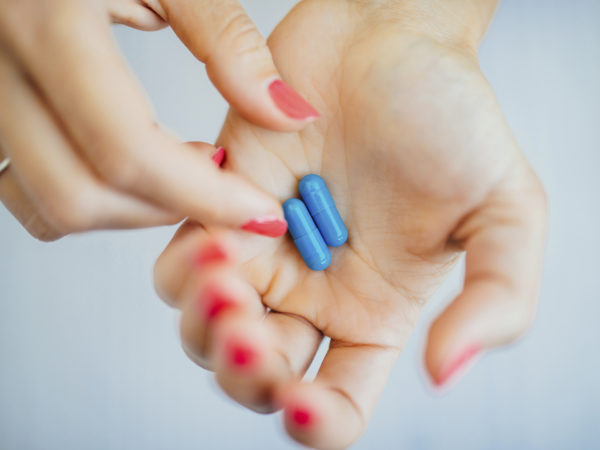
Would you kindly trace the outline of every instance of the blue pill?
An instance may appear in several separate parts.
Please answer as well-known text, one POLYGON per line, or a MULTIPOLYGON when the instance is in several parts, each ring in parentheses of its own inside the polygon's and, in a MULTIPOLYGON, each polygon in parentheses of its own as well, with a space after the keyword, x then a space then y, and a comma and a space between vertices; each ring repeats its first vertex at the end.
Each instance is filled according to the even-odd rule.
POLYGON ((288 224, 288 229, 300 254, 308 267, 313 270, 318 271, 326 269, 331 264, 331 254, 308 211, 304 203, 295 197, 284 202, 283 207, 284 216, 288 224))
POLYGON ((348 232, 323 179, 319 176, 315 174, 310 174, 303 177, 299 184, 299 191, 301 196, 327 245, 334 247, 343 245, 346 241, 348 237, 348 232))

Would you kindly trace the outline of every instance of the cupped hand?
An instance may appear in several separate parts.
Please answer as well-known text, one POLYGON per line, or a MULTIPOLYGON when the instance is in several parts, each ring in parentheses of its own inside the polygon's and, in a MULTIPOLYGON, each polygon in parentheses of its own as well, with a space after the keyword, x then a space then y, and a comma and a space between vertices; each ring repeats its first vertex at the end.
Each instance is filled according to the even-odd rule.
POLYGON ((211 80, 235 109, 248 120, 263 127, 283 131, 299 130, 318 116, 316 110, 280 79, 264 39, 236 0, 0 0, 0 161, 11 160, 9 168, 0 175, 0 199, 32 234, 43 240, 51 240, 73 232, 102 228, 130 228, 172 223, 188 216, 204 223, 250 228, 260 233, 282 219, 281 211, 275 199, 234 175, 219 172, 210 159, 223 153, 208 144, 184 145, 157 125, 143 93, 123 62, 110 33, 110 20, 150 31, 169 24, 197 58, 204 62, 211 80))
POLYGON ((477 64, 476 46, 483 29, 453 27, 449 18, 446 28, 430 27, 432 18, 420 12, 343 0, 301 2, 277 28, 268 41, 278 68, 322 113, 322 118, 299 133, 285 134, 262 130, 231 110, 218 142, 230 150, 225 169, 242 175, 282 201, 297 195, 298 179, 309 173, 319 173, 327 183, 349 231, 348 243, 332 250, 333 264, 321 273, 307 269, 289 236, 273 240, 188 222, 182 227, 155 265, 157 291, 166 301, 183 310, 181 330, 185 351, 196 363, 216 371, 218 382, 232 398, 254 410, 266 413, 283 407, 287 431, 305 445, 327 448, 346 447, 363 433, 390 370, 408 340, 422 307, 466 250, 465 289, 432 324, 426 350, 426 367, 435 384, 443 385, 480 352, 514 341, 527 329, 534 313, 545 231, 545 198, 541 185, 523 157, 477 64), (323 335, 331 337, 330 348, 313 383, 299 381, 313 358, 323 335))

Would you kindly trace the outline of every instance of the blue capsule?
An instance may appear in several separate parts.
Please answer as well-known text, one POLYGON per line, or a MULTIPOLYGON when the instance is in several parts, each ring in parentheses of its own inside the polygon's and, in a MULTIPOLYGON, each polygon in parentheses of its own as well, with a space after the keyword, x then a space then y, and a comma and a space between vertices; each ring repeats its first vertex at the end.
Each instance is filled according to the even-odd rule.
POLYGON ((310 174, 303 177, 299 184, 299 191, 301 196, 317 226, 326 244, 333 247, 337 247, 343 245, 346 241, 348 237, 348 232, 323 179, 319 176, 315 174, 310 174))
POLYGON ((308 267, 313 270, 318 271, 326 269, 331 264, 331 254, 304 203, 295 197, 284 202, 283 207, 284 216, 288 224, 288 229, 300 254, 308 267))

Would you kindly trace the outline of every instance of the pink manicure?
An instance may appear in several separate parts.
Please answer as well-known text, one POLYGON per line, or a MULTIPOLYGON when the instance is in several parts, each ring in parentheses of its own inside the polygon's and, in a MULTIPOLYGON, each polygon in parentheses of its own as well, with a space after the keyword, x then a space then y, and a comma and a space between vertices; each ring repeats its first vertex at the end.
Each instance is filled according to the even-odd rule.
POLYGON ((295 408, 289 411, 288 416, 291 420, 293 422, 297 425, 301 427, 306 427, 312 425, 312 415, 310 411, 304 408, 295 408))
POLYGON ((226 296, 221 293, 220 291, 213 287, 208 287, 199 300, 203 312, 207 321, 212 321, 224 312, 235 307, 236 303, 226 296))
POLYGON ((217 166, 220 167, 223 165, 226 155, 226 151, 223 147, 219 147, 216 152, 212 157, 212 159, 217 166))
POLYGON ((226 350, 228 361, 230 365, 240 369, 250 369, 257 363, 258 355, 255 350, 244 343, 237 342, 227 344, 226 350))
POLYGON ((211 242, 202 248, 197 254, 194 261, 195 264, 200 267, 209 264, 218 262, 222 262, 227 260, 228 256, 224 248, 219 244, 215 242, 211 242))
POLYGON ((435 385, 439 387, 444 385, 459 372, 461 368, 462 368, 477 355, 481 352, 481 346, 473 344, 473 345, 468 346, 452 360, 450 362, 444 369, 438 379, 434 381, 435 385))
POLYGON ((249 221, 241 227, 243 230, 271 237, 278 237, 283 235, 287 230, 287 224, 285 221, 273 216, 267 216, 258 218, 249 221))
POLYGON ((317 118, 321 115, 303 98, 292 88, 281 80, 274 80, 269 86, 269 92, 277 107, 288 116, 293 119, 302 120, 317 118))

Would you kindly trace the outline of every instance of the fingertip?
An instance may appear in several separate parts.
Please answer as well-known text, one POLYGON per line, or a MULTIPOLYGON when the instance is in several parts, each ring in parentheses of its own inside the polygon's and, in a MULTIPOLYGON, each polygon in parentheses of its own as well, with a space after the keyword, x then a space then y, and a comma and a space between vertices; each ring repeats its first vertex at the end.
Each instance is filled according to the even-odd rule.
POLYGON ((269 94, 275 105, 283 114, 290 118, 304 123, 304 124, 312 122, 320 117, 319 112, 295 90, 281 79, 277 79, 269 83, 268 89, 269 94))
POLYGON ((306 445, 310 445, 314 443, 314 429, 320 421, 320 414, 314 396, 312 386, 302 383, 296 383, 286 387, 286 389, 280 391, 277 400, 280 407, 283 411, 283 425, 290 436, 298 442, 306 445))
POLYGON ((484 349, 483 345, 473 332, 468 322, 459 321, 447 313, 448 310, 433 322, 429 330, 424 357, 424 364, 432 387, 438 391, 444 391, 452 387, 467 373, 484 349))
POLYGON ((216 165, 221 168, 225 161, 226 157, 226 150, 222 147, 218 147, 216 152, 213 154, 212 158, 211 158, 216 165))
POLYGON ((214 357, 216 377, 218 383, 227 395, 239 403, 254 411, 261 413, 273 412, 276 408, 273 399, 273 395, 278 377, 278 371, 273 368, 271 362, 271 349, 269 339, 265 330, 261 329, 260 323, 241 316, 229 316, 218 324, 213 353, 214 357))
POLYGON ((235 253, 234 249, 229 241, 223 237, 219 236, 208 236, 205 240, 198 245, 198 249, 192 254, 191 266, 197 268, 205 268, 212 265, 231 263, 235 260, 235 253))
POLYGON ((243 337, 239 336, 228 336, 225 340, 222 347, 222 359, 228 369, 237 373, 248 372, 253 372, 260 365, 263 358, 262 353, 252 340, 243 337))
POLYGON ((431 381, 432 387, 439 391, 445 391, 456 385, 457 382, 461 380, 474 364, 483 351, 482 346, 477 343, 470 343, 462 347, 456 352, 441 356, 440 362, 434 365, 427 364, 427 368, 431 381))
POLYGON ((314 383, 296 383, 282 398, 284 427, 289 435, 300 444, 317 448, 346 448, 350 443, 349 438, 353 438, 355 428, 351 420, 347 423, 344 421, 348 418, 340 408, 339 399, 332 398, 332 392, 324 386, 314 383), (343 431, 345 427, 353 428, 351 434, 343 431))
POLYGON ((242 230, 261 235, 274 238, 281 237, 286 233, 288 226, 285 220, 276 216, 267 215, 269 216, 263 216, 252 219, 245 223, 241 228, 242 230))

